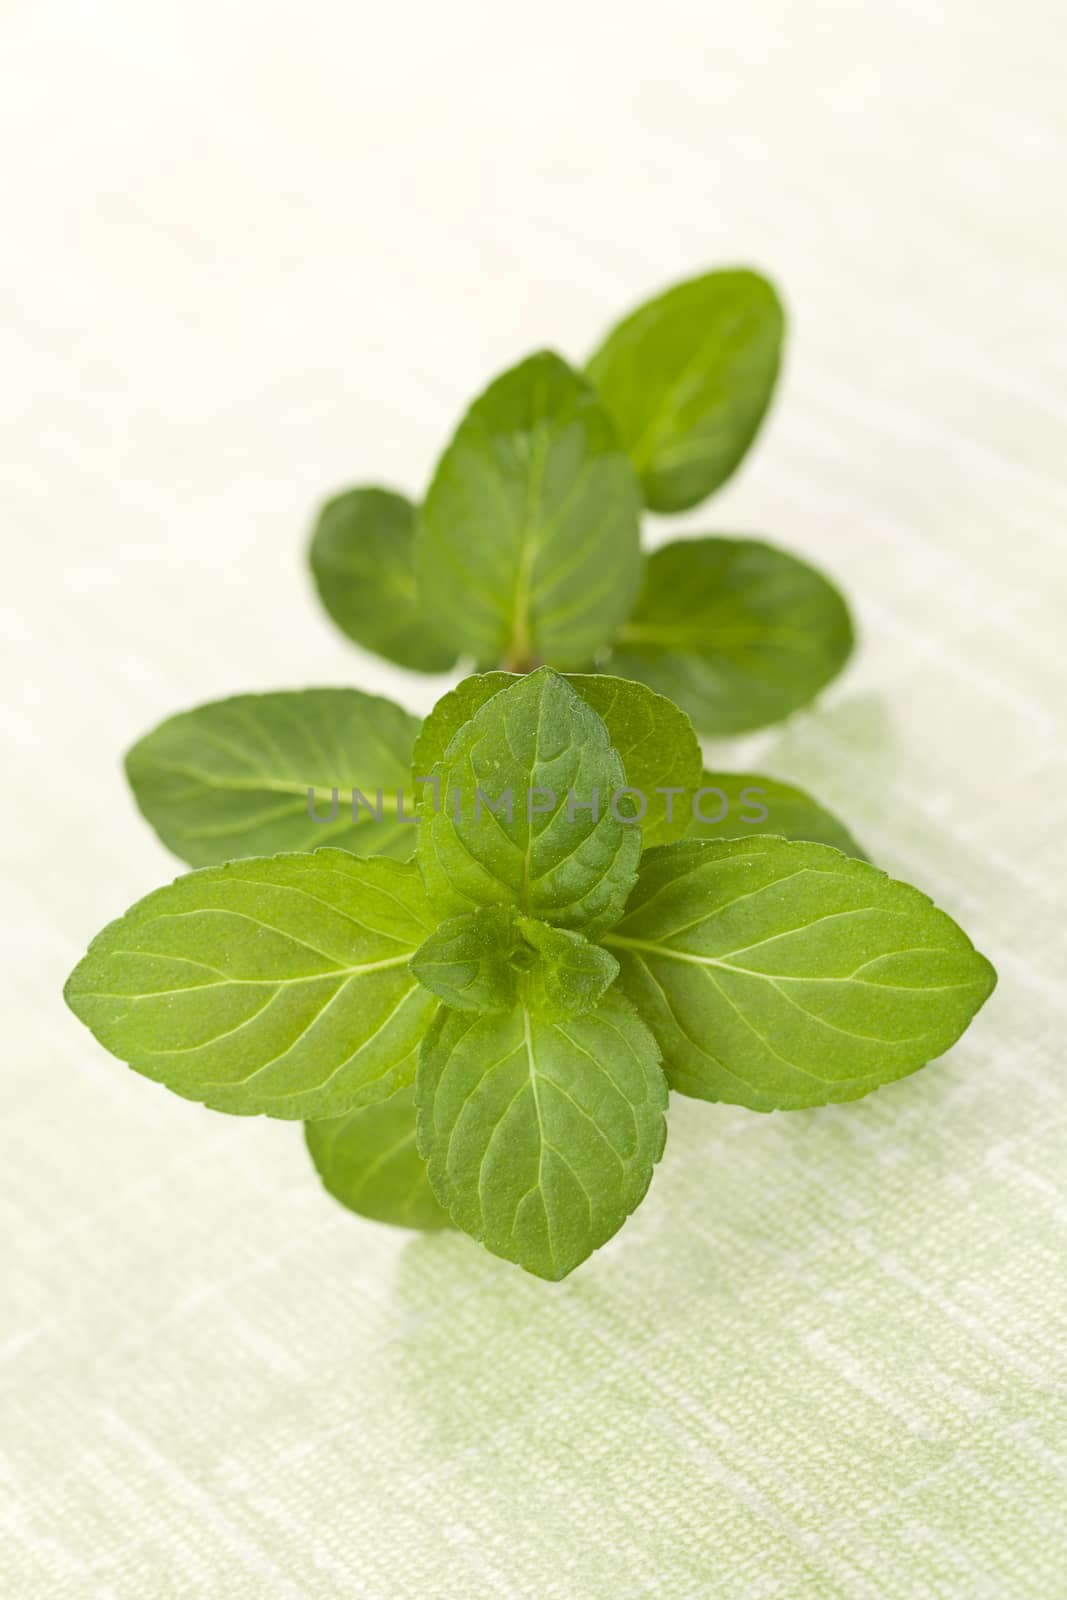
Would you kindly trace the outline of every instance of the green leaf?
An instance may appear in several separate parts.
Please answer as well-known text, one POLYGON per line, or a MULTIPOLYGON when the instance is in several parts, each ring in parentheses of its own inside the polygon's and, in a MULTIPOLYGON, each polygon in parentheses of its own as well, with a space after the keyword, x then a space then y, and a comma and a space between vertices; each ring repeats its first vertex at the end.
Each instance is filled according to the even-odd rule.
POLYGON ((412 959, 411 969, 419 982, 453 1008, 475 1013, 510 1008, 517 1000, 517 971, 511 960, 519 942, 511 910, 498 905, 448 918, 423 942, 412 959))
MULTIPOLYGON (((551 1020, 564 1020, 595 1008, 619 973, 619 963, 610 953, 573 930, 555 928, 530 918, 518 917, 517 926, 529 955, 519 966, 519 999, 534 1015, 551 1020)), ((518 960, 526 953, 520 950, 518 960)))
POLYGON ((708 791, 695 801, 700 815, 691 815, 689 837, 721 839, 767 834, 825 844, 859 859, 868 859, 866 852, 856 841, 844 824, 803 790, 762 774, 703 772, 700 788, 708 791))
POLYGON ((439 463, 422 509, 416 543, 418 591, 439 632, 457 651, 486 666, 502 663, 521 669, 541 660, 577 668, 600 650, 629 612, 640 581, 639 496, 637 483, 614 426, 592 388, 557 355, 541 351, 502 375, 474 402, 439 463))
POLYGON ((523 1009, 473 1016, 443 1009, 429 1031, 420 1056, 416 1087, 419 1149, 428 1161, 431 1185, 456 1224, 495 1253, 546 1279, 561 1279, 613 1235, 644 1196, 664 1143, 667 1092, 653 1037, 623 998, 611 990, 595 1011, 557 1023, 538 1018, 523 1009))
MULTIPOLYGON (((648 810, 641 823, 644 846, 670 842, 687 834, 690 813, 686 795, 668 796, 663 790, 695 791, 699 787, 702 759, 699 744, 689 718, 668 699, 636 681, 599 674, 569 674, 565 679, 605 723, 611 743, 622 759, 627 785, 640 791, 647 798, 648 810)), ((427 775, 444 754, 453 735, 500 689, 518 681, 513 673, 495 672, 469 677, 440 699, 424 722, 415 746, 412 769, 416 777, 427 775)))
POLYGON ((702 764, 700 747, 690 718, 670 699, 633 680, 603 674, 570 676, 567 681, 604 722, 612 743, 623 761, 627 784, 644 795, 648 808, 640 823, 645 848, 684 837, 689 827, 689 794, 699 787, 702 764))
POLYGON ((501 671, 492 671, 467 677, 440 698, 423 721, 415 742, 412 759, 412 773, 415 780, 425 778, 443 757, 454 735, 471 720, 477 711, 502 689, 523 681, 522 675, 501 671))
POLYGON ((426 1166, 416 1150, 414 1092, 412 1086, 404 1086, 380 1102, 358 1108, 342 1116, 305 1123, 305 1138, 312 1160, 327 1191, 350 1210, 377 1221, 423 1230, 437 1230, 451 1225, 447 1212, 440 1206, 430 1186, 426 1166))
POLYGON ((646 853, 624 921, 604 940, 621 962, 620 982, 656 1035, 672 1087, 694 1096, 768 1110, 850 1100, 912 1072, 953 1045, 995 986, 995 972, 956 924, 916 889, 823 845, 764 837, 741 841, 687 840, 646 853))
POLYGON ((310 565, 322 603, 337 626, 357 644, 407 668, 432 674, 447 671, 454 665, 457 653, 438 637, 431 618, 419 603, 415 585, 414 548, 417 510, 406 497, 381 487, 356 488, 327 501, 320 511, 309 550, 310 565))
POLYGON ((363 853, 409 857, 414 849, 414 802, 410 792, 410 756, 420 722, 392 702, 351 689, 327 688, 232 697, 171 717, 134 745, 126 757, 126 772, 140 810, 166 846, 191 866, 212 866, 234 858, 334 846, 363 853), (368 805, 359 804, 353 821, 352 789, 364 792, 368 805), (408 790, 404 811, 408 821, 399 820, 398 794, 408 790), (314 821, 308 799, 309 787, 314 789, 314 821), (380 788, 382 821, 376 820, 380 788))
POLYGON ((541 1018, 562 1019, 593 1008, 619 972, 618 962, 609 953, 571 930, 554 928, 533 919, 517 916, 506 907, 496 906, 450 918, 432 933, 412 958, 411 969, 422 984, 456 1010, 479 1013, 509 1009, 521 1002, 541 1018))
POLYGON ((625 796, 612 812, 613 798, 625 785, 625 773, 601 720, 560 676, 543 667, 494 694, 451 739, 444 757, 431 768, 435 786, 427 789, 419 808, 418 858, 432 903, 442 917, 501 903, 538 920, 592 934, 618 919, 634 881, 641 848, 641 827, 625 818, 630 802, 625 796))
POLYGON ((290 1118, 327 1117, 382 1098, 412 1080, 418 1046, 436 1005, 407 969, 410 957, 434 925, 416 864, 323 850, 234 863, 191 873, 146 897, 100 933, 67 982, 66 1002, 111 1053, 180 1094, 222 1111, 290 1118))
POLYGON ((703 501, 730 477, 750 447, 769 404, 778 375, 784 329, 784 311, 770 282, 750 270, 715 271, 682 283, 638 307, 609 333, 587 366, 589 375, 618 424, 643 488, 646 505, 658 512, 680 512, 703 501))
POLYGON ((813 568, 768 544, 746 539, 702 538, 667 544, 649 558, 643 591, 605 666, 606 671, 645 682, 680 705, 701 733, 719 736, 741 733, 782 719, 810 701, 841 669, 853 648, 852 626, 845 602, 829 581, 813 568))

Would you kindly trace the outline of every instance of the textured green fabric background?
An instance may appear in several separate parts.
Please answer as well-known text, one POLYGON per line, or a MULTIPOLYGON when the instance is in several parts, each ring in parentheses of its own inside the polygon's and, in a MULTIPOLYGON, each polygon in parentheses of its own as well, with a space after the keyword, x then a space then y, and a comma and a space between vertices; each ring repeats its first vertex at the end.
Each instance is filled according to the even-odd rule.
POLYGON ((1064 909, 1065 250, 1062 14, 1054 4, 619 3, 265 6, 41 2, 0 18, 4 604, 5 948, 0 1188, 0 1592, 6 1600, 746 1600, 1064 1595, 1064 909), (118 769, 121 750, 166 713, 234 691, 353 681, 426 709, 440 686, 387 670, 346 647, 313 605, 300 547, 315 498, 363 477, 419 490, 457 411, 495 369, 546 341, 579 358, 615 314, 656 286, 707 264, 751 260, 779 277, 794 320, 784 387, 759 447, 723 496, 682 528, 768 535, 834 571, 854 599, 864 641, 855 665, 815 711, 715 759, 760 762, 837 806, 879 862, 928 889, 1000 965, 1001 987, 963 1044, 927 1072, 847 1109, 764 1117, 676 1100, 666 1156, 645 1206, 617 1240, 561 1287, 532 1281, 459 1238, 410 1238, 348 1216, 319 1192, 295 1127, 212 1116, 139 1079, 102 1053, 59 1005, 60 981, 99 925, 178 869, 135 815, 118 769))

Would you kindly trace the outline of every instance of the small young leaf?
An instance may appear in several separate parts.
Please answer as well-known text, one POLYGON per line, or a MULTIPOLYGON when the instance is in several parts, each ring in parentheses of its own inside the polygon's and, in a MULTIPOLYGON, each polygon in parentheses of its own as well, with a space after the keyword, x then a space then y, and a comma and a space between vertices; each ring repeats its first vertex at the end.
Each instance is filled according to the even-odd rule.
POLYGON ((126 758, 126 772, 139 808, 166 846, 191 866, 212 866, 234 858, 334 846, 362 853, 409 857, 414 849, 414 800, 410 793, 410 760, 419 720, 388 700, 342 687, 236 696, 172 716, 133 746, 126 758), (364 792, 369 806, 357 805, 358 820, 353 820, 352 789, 364 792), (407 791, 405 821, 399 820, 398 791, 407 791), (314 788, 314 819, 309 805, 308 788, 314 788), (377 820, 379 788, 382 820, 377 820))
POLYGON ((609 952, 572 930, 556 928, 529 918, 518 917, 517 926, 530 957, 519 966, 519 999, 536 1016, 555 1021, 578 1015, 594 1008, 618 975, 619 963, 609 952))
POLYGON ((848 609, 838 591, 816 570, 779 549, 757 541, 726 538, 701 538, 672 543, 657 550, 648 561, 644 588, 631 618, 620 631, 604 670, 618 675, 636 678, 677 702, 701 733, 718 736, 737 734, 780 720, 810 701, 841 669, 852 650, 853 636, 848 609))
POLYGON ((613 1235, 644 1196, 664 1143, 667 1092, 653 1036, 622 997, 612 989, 597 1009, 555 1024, 521 1009, 472 1017, 443 1009, 423 1042, 416 1083, 419 1150, 428 1160, 431 1185, 455 1223, 493 1252, 548 1280, 561 1279, 613 1235))
POLYGON ((415 590, 414 547, 417 510, 403 495, 378 487, 355 488, 328 501, 320 510, 308 556, 322 604, 335 623, 352 641, 406 668, 429 673, 442 673, 453 667, 457 654, 437 636, 431 616, 420 604, 415 590))
POLYGON ((498 905, 448 918, 424 941, 412 958, 411 969, 418 981, 452 1008, 475 1013, 508 1009, 517 1001, 517 970, 511 958, 519 942, 512 911, 498 905))
POLYGON ((401 1087, 386 1099, 337 1117, 305 1123, 305 1136, 310 1155, 326 1190, 350 1210, 374 1220, 422 1230, 438 1230, 451 1225, 447 1212, 440 1206, 430 1186, 426 1166, 416 1150, 414 1092, 412 1086, 401 1087))
POLYGON ((842 822, 802 790, 762 774, 704 772, 696 794, 697 815, 691 814, 689 837, 718 839, 745 838, 762 834, 826 844, 858 859, 870 859, 842 822), (700 797, 700 789, 708 791, 700 797))
POLYGON ((412 959, 411 969, 422 984, 456 1010, 479 1013, 509 1009, 520 1003, 542 1018, 562 1019, 593 1008, 618 974, 618 962, 607 952, 571 930, 557 928, 516 914, 504 907, 494 906, 447 919, 423 944, 412 959))
POLYGON ((646 505, 658 512, 678 512, 697 505, 728 479, 746 454, 766 411, 778 377, 785 313, 771 284, 753 271, 717 271, 680 284, 637 308, 611 331, 589 363, 588 373, 618 424, 642 484, 646 505))
POLYGON ((577 668, 604 645, 629 612, 640 581, 639 486, 612 423, 592 388, 557 355, 542 351, 502 375, 473 404, 440 461, 422 509, 416 543, 416 573, 423 607, 433 615, 436 628, 457 651, 483 665, 505 664, 523 669, 539 660, 577 668))
MULTIPOLYGON (((445 755, 432 769, 433 782, 419 806, 418 858, 432 903, 442 916, 496 904, 509 906, 538 920, 592 934, 618 919, 635 878, 642 833, 636 822, 619 820, 612 808, 613 797, 625 784, 625 773, 601 720, 560 676, 544 667, 495 693, 452 738, 445 755)), ((627 796, 618 805, 619 816, 626 816, 627 796)))
POLYGON ((382 1098, 412 1079, 418 1045, 437 1004, 407 969, 412 954, 434 925, 417 865, 380 858, 363 859, 336 849, 229 863, 191 873, 145 898, 100 933, 67 982, 64 998, 105 1047, 142 1074, 219 1111, 290 1118, 324 1118, 382 1098))
MULTIPOLYGON (((599 674, 567 674, 566 681, 600 717, 623 764, 626 784, 646 797, 648 810, 641 822, 644 847, 684 837, 688 829, 690 814, 689 794, 699 788, 702 760, 700 748, 690 719, 668 699, 636 681, 599 674), (671 797, 664 790, 686 791, 671 797)), ((415 744, 412 769, 416 777, 426 776, 445 752, 453 735, 500 689, 518 681, 514 673, 492 672, 467 678, 439 700, 425 720, 415 744)))
POLYGON ((916 1070, 955 1042, 995 986, 995 972, 958 926, 918 890, 824 845, 764 837, 741 841, 686 840, 647 853, 624 920, 604 940, 621 962, 620 982, 656 1035, 672 1087, 699 1098, 732 1102, 758 1110, 803 1107, 853 1099, 916 1070))

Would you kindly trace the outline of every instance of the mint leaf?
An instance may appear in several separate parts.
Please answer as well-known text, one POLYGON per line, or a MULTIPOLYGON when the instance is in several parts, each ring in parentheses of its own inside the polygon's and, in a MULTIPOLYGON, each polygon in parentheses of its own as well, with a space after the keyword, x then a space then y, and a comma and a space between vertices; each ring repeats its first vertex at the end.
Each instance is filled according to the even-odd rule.
POLYGON ((848 610, 838 591, 818 571, 780 550, 758 541, 726 538, 701 538, 672 543, 657 550, 648 560, 644 588, 631 618, 620 631, 604 670, 636 678, 677 702, 701 733, 720 736, 744 732, 780 720, 807 703, 839 672, 852 650, 853 636, 848 610))
POLYGON ((436 1230, 451 1225, 448 1215, 438 1203, 429 1184, 426 1165, 416 1150, 414 1094, 412 1086, 404 1086, 382 1101, 359 1108, 341 1116, 305 1123, 305 1136, 309 1152, 325 1189, 348 1209, 374 1220, 422 1230, 436 1230))
POLYGON ((511 910, 498 906, 450 917, 428 936, 412 958, 411 969, 419 982, 454 1009, 475 1012, 509 1009, 517 1001, 517 970, 511 959, 520 943, 511 910))
POLYGON ((139 809, 168 847, 191 866, 210 866, 238 857, 336 846, 367 854, 410 856, 414 848, 414 802, 410 792, 410 756, 420 722, 392 702, 351 689, 327 688, 232 697, 170 717, 132 747, 126 758, 126 772, 139 809), (399 820, 398 791, 407 790, 406 821, 399 820), (369 806, 358 803, 353 821, 352 788, 364 792, 369 806), (314 788, 314 821, 309 810, 308 787, 314 788), (380 788, 382 821, 376 821, 380 788))
POLYGON ((641 820, 642 837, 645 848, 683 837, 689 828, 689 795, 699 787, 702 762, 700 747, 690 719, 673 701, 637 682, 605 674, 569 676, 567 681, 604 722, 612 743, 623 763, 627 785, 642 793, 648 808, 641 820))
POLYGON ((593 1008, 620 970, 615 958, 574 931, 555 928, 497 905, 448 919, 418 948, 410 968, 422 984, 453 1008, 478 1013, 508 1009, 520 1003, 539 1016, 558 1020, 593 1008))
POLYGON ((439 698, 423 722, 415 742, 412 760, 412 771, 416 781, 426 777, 443 757, 454 735, 470 721, 477 711, 502 689, 523 682, 522 675, 498 670, 469 676, 439 698))
POLYGON ((146 897, 101 932, 67 981, 66 1002, 109 1051, 149 1078, 220 1111, 290 1118, 326 1117, 384 1097, 413 1078, 416 1051, 436 1004, 407 969, 410 957, 433 925, 418 867, 382 858, 361 859, 338 849, 232 863, 191 873, 146 897))
POLYGON ((656 1035, 672 1087, 700 1098, 733 1102, 759 1110, 796 1108, 852 1099, 915 1070, 953 1045, 995 986, 995 972, 956 924, 916 889, 823 845, 765 837, 741 841, 685 841, 648 852, 624 919, 605 941, 621 962, 620 982, 656 1035))
POLYGON ((551 1020, 562 1020, 588 1011, 597 1005, 619 973, 619 963, 609 952, 572 930, 556 928, 529 918, 518 917, 517 926, 525 946, 515 958, 519 971, 519 999, 534 1015, 551 1020))
POLYGON ((693 799, 699 814, 693 815, 692 803, 688 805, 689 837, 720 839, 766 834, 826 844, 858 859, 868 859, 866 852, 857 842, 843 823, 803 790, 762 774, 704 772, 693 799))
POLYGON ((778 377, 785 313, 770 282, 752 271, 716 271, 680 284, 638 307, 609 333, 588 364, 589 375, 617 422, 642 484, 646 505, 657 512, 678 512, 698 504, 726 481, 746 454, 766 411, 778 377))
MULTIPOLYGON (((690 822, 689 793, 699 788, 702 760, 699 744, 689 718, 670 701, 641 683, 600 674, 569 674, 565 680, 600 717, 623 764, 626 784, 646 797, 647 811, 640 824, 645 847, 685 836, 690 822)), ((488 700, 502 688, 519 681, 513 673, 495 672, 469 677, 439 700, 424 722, 415 746, 412 768, 416 776, 425 776, 444 754, 454 733, 488 700)))
POLYGON ((485 666, 501 662, 520 670, 538 661, 579 667, 592 657, 628 614, 640 581, 639 490, 614 426, 591 387, 556 354, 541 351, 502 375, 474 402, 439 463, 422 509, 416 543, 416 569, 422 604, 432 615, 438 632, 458 651, 485 666))
POLYGON ((415 506, 403 496, 381 487, 356 488, 327 501, 320 511, 309 550, 310 565, 323 606, 340 629, 357 644, 407 668, 430 673, 445 672, 454 665, 456 653, 436 635, 431 616, 419 603, 415 586, 414 543, 417 514, 415 506))
POLYGON ((667 1093, 654 1038, 624 999, 611 990, 596 1010, 558 1023, 538 1018, 522 1008, 475 1017, 443 1009, 427 1035, 420 1057, 416 1085, 419 1149, 428 1161, 431 1185, 456 1224, 495 1253, 546 1279, 561 1279, 616 1232, 644 1196, 664 1143, 667 1093))
MULTIPOLYGON (((641 829, 634 821, 620 821, 612 809, 613 798, 625 785, 625 773, 601 720, 560 676, 543 667, 494 694, 452 738, 445 754, 432 768, 433 783, 419 805, 418 858, 434 909, 444 916, 495 904, 507 905, 538 920, 592 934, 618 919, 633 883, 641 847, 641 829)), ((626 797, 615 808, 625 817, 629 803, 626 797)))

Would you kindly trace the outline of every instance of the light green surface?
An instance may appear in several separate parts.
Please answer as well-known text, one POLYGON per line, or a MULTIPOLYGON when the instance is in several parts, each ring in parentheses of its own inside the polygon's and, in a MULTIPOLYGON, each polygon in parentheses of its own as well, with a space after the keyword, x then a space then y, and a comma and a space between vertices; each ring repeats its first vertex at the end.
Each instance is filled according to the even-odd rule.
POLYGON ((5 215, 0 363, 13 398, 2 486, 6 542, 5 865, 0 1377, 0 1592, 6 1600, 667 1600, 1060 1600, 1067 1566, 1063 1521, 1064 767, 1064 236, 1051 202, 1062 186, 1062 18, 1038 0, 930 7, 548 4, 535 15, 480 3, 368 13, 338 6, 281 14, 107 3, 14 8, 0 24, 5 215), (648 292, 706 264, 749 260, 774 274, 794 319, 782 389, 753 457, 719 498, 682 522, 783 541, 836 577, 857 607, 861 650, 820 708, 780 732, 708 751, 709 767, 767 771, 805 786, 848 822, 878 864, 930 891, 1000 967, 1000 986, 973 1029, 943 1062, 854 1106, 769 1117, 677 1100, 648 1200, 613 1243, 559 1287, 533 1281, 458 1236, 419 1238, 352 1216, 322 1193, 296 1126, 214 1116, 121 1068, 62 1010, 58 987, 93 931, 175 871, 123 789, 120 752, 165 715, 229 693, 352 681, 424 711, 440 688, 361 659, 319 613, 302 566, 306 521, 323 492, 372 475, 419 493, 455 416, 494 370, 545 341, 580 359, 611 319, 648 292))

